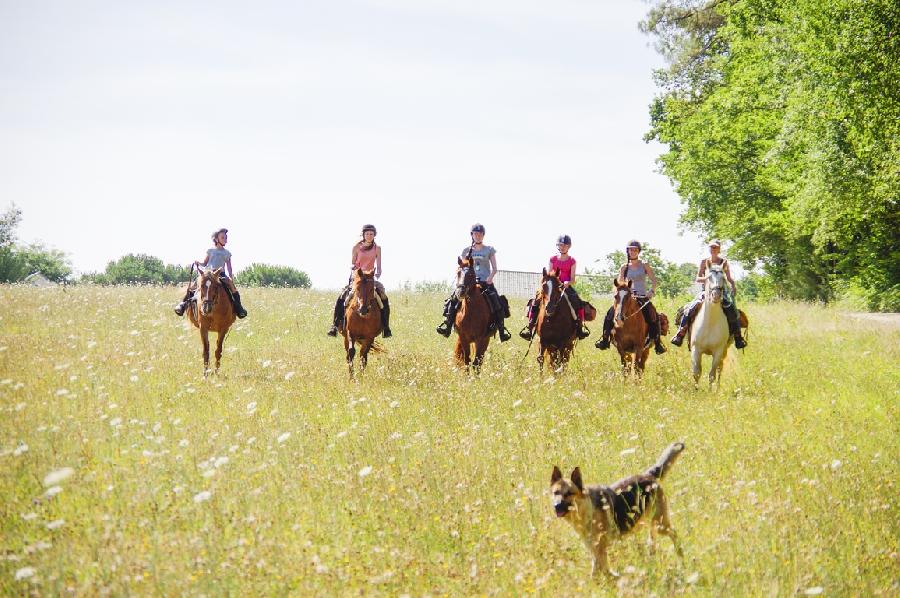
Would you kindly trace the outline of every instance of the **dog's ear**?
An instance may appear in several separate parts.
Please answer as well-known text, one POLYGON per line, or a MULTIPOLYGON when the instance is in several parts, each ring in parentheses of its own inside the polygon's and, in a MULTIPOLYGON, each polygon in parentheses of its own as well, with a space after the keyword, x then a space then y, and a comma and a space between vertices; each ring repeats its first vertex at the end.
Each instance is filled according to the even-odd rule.
POLYGON ((577 487, 580 492, 584 492, 584 488, 580 468, 576 467, 572 472, 570 477, 573 484, 577 487))
POLYGON ((560 470, 557 466, 554 466, 552 474, 550 483, 552 485, 562 479, 562 474, 560 470))

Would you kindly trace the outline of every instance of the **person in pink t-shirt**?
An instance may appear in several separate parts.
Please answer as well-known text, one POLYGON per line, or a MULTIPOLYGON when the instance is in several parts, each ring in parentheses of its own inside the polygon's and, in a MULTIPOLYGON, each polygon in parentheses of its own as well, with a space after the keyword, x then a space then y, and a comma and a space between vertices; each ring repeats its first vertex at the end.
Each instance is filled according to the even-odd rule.
MULTIPOLYGON (((381 265, 381 247, 375 243, 375 237, 377 233, 376 227, 371 224, 365 224, 362 229, 362 239, 353 246, 351 256, 351 267, 354 271, 359 268, 366 272, 374 270, 375 279, 380 278, 382 272, 381 265)), ((342 291, 338 297, 334 307, 333 324, 327 333, 330 336, 337 336, 339 329, 343 326, 345 303, 351 287, 349 283, 342 291)), ((375 283, 376 291, 381 298, 383 306, 381 313, 382 323, 382 335, 384 339, 393 336, 389 326, 390 309, 388 299, 383 284, 376 279, 375 283)))
MULTIPOLYGON (((564 291, 577 315, 577 335, 580 340, 586 338, 590 333, 584 326, 584 304, 573 287, 576 275, 576 260, 568 254, 571 244, 571 237, 565 234, 559 237, 557 241, 557 249, 559 254, 550 258, 548 271, 556 271, 563 285, 564 291)), ((530 300, 528 313, 529 317, 529 322, 519 333, 522 338, 530 341, 533 336, 538 316, 539 307, 537 298, 530 300)))

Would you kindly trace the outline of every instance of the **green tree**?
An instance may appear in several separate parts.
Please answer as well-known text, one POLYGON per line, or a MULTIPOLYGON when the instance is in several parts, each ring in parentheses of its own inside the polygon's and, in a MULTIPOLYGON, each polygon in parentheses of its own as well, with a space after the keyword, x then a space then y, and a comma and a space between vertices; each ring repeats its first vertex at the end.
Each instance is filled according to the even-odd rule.
POLYGON ((33 272, 39 272, 47 278, 57 282, 62 282, 70 277, 72 271, 67 259, 66 254, 58 250, 48 248, 38 243, 22 246, 17 243, 16 229, 21 221, 23 212, 13 204, 7 210, 0 218, 0 282, 18 282, 33 272))
POLYGON ((900 67, 900 4, 892 0, 657 0, 641 27, 653 37, 668 66, 655 74, 660 93, 651 106, 651 129, 647 136, 668 145, 659 162, 662 171, 671 178, 685 206, 681 221, 687 227, 734 241, 729 254, 751 269, 759 263, 789 297, 828 300, 843 288, 861 289, 871 308, 900 309, 900 253, 896 233, 900 224, 900 67))
MULTIPOLYGON (((657 279, 657 293, 665 297, 672 298, 682 296, 688 293, 696 275, 696 266, 689 264, 678 264, 664 260, 659 249, 650 247, 645 244, 640 254, 641 260, 650 265, 657 279)), ((628 261, 623 250, 617 250, 608 254, 604 259, 599 270, 586 269, 585 275, 576 279, 576 290, 604 295, 609 293, 612 288, 612 280, 617 277, 621 266, 628 261)))
POLYGON ((307 273, 286 266, 277 266, 265 264, 254 263, 238 273, 235 277, 235 283, 245 286, 263 286, 297 288, 311 288, 311 282, 307 273))

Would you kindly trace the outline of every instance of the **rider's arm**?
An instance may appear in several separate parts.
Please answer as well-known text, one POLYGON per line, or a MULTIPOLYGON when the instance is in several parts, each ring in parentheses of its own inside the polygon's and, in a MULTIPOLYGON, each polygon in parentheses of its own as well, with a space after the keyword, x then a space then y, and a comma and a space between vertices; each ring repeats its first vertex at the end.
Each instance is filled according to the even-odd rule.
POLYGON ((576 276, 576 269, 577 263, 573 262, 571 270, 570 280, 567 284, 571 286, 575 284, 576 276))
POLYGON ((208 264, 209 258, 209 252, 207 252, 206 256, 202 262, 197 261, 194 263, 201 266, 205 266, 208 264))
POLYGON ((645 262, 644 264, 645 270, 649 279, 651 283, 651 287, 649 290, 649 295, 650 297, 654 296, 657 284, 655 274, 652 268, 649 264, 645 262))
POLYGON ((497 267, 495 253, 492 253, 489 260, 490 268, 490 272, 485 282, 492 284, 493 279, 497 271, 497 267))
POLYGON ((695 279, 695 282, 703 284, 705 280, 706 260, 702 260, 700 264, 698 269, 698 273, 695 279))
POLYGON ((726 259, 723 265, 723 270, 725 274, 727 280, 731 286, 733 296, 736 295, 736 285, 734 281, 730 272, 730 268, 726 259))
POLYGON ((226 265, 229 277, 233 279, 234 278, 231 260, 230 256, 226 261, 226 265))
POLYGON ((355 269, 356 266, 357 256, 359 249, 359 245, 358 243, 353 245, 351 256, 351 269, 355 269))
POLYGON ((626 284, 626 280, 627 264, 624 264, 619 270, 617 281, 620 285, 626 284))
POLYGON ((375 277, 380 278, 382 270, 381 261, 381 246, 376 246, 376 266, 375 277))

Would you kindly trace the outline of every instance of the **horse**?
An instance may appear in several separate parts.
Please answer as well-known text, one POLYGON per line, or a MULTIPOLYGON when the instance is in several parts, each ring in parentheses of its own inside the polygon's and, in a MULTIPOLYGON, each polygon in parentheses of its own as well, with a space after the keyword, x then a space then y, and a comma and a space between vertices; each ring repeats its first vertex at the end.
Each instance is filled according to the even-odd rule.
POLYGON ((693 322, 689 342, 694 380, 698 381, 701 374, 703 355, 712 355, 712 360, 709 380, 710 384, 719 381, 729 345, 732 341, 727 319, 721 304, 725 289, 725 275, 720 266, 712 265, 704 280, 704 298, 703 303, 693 322))
POLYGON ((364 370, 366 366, 368 355, 370 350, 377 352, 381 350, 375 341, 376 336, 382 331, 381 307, 375 289, 375 282, 373 271, 367 271, 357 268, 353 275, 351 286, 351 292, 346 302, 343 332, 345 350, 350 376, 354 376, 354 360, 356 353, 356 343, 360 343, 360 367, 364 370))
POLYGON ((199 328, 203 346, 204 376, 208 375, 209 371, 210 352, 209 331, 217 332, 217 342, 215 354, 215 372, 219 371, 224 340, 231 326, 236 321, 236 315, 230 298, 227 291, 219 278, 222 268, 212 269, 198 266, 199 311, 197 303, 192 303, 186 311, 189 319, 193 325, 199 328))
POLYGON ((564 295, 563 285, 559 279, 558 274, 555 270, 549 273, 544 269, 542 275, 542 280, 539 296, 539 310, 536 328, 536 332, 540 339, 540 351, 537 357, 538 364, 542 372, 545 357, 549 358, 551 366, 557 373, 565 370, 576 342, 577 320, 573 313, 573 308, 564 295))
POLYGON ((458 258, 457 284, 456 295, 460 300, 460 305, 455 317, 455 327, 457 334, 457 340, 455 348, 455 357, 459 366, 469 370, 470 366, 478 373, 483 362, 483 358, 490 341, 490 336, 488 332, 491 320, 491 312, 489 304, 476 280, 474 265, 471 259, 458 258), (474 359, 472 356, 474 346, 474 359))
POLYGON ((632 282, 629 278, 623 285, 614 277, 615 290, 613 307, 614 311, 614 327, 611 334, 611 341, 617 348, 623 368, 623 373, 627 374, 630 367, 638 377, 642 374, 649 354, 650 348, 646 341, 649 329, 642 312, 641 307, 631 290, 632 282))

